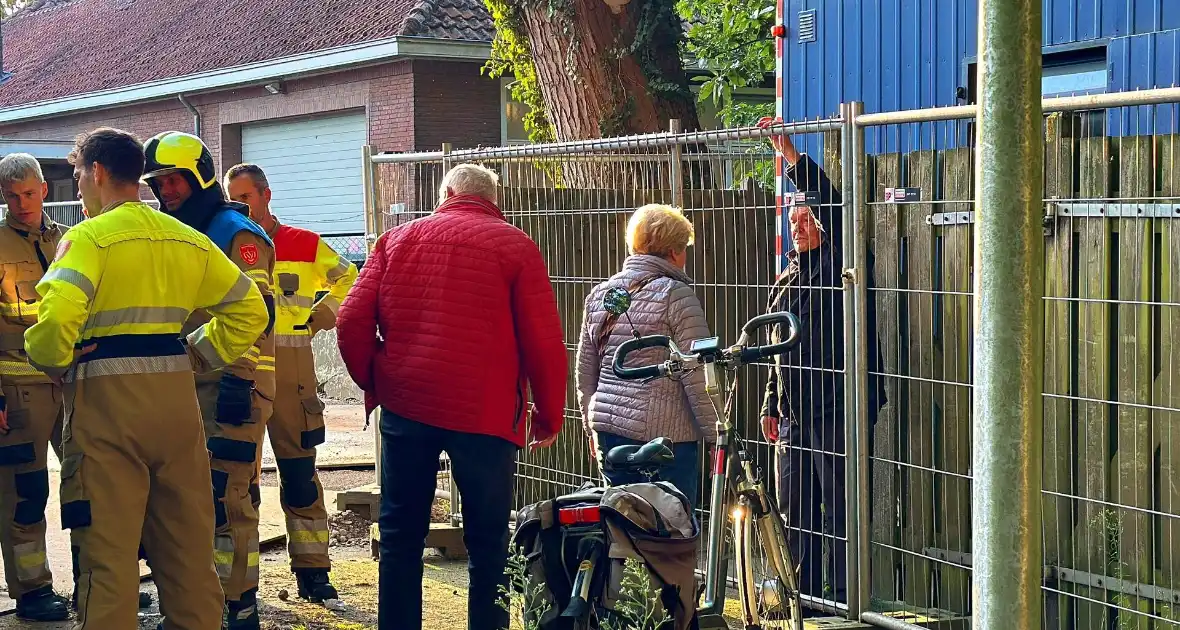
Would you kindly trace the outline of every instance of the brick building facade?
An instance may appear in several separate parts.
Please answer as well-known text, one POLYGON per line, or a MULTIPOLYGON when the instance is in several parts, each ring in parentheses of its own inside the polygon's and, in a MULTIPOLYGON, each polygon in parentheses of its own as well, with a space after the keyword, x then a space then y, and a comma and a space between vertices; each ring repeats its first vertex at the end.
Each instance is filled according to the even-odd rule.
MULTIPOLYGON (((317 163, 315 150, 307 154, 307 177, 338 182, 339 194, 326 189, 324 197, 359 196, 360 153, 358 143, 371 145, 374 152, 435 150, 446 141, 458 147, 497 145, 503 141, 501 82, 480 73, 489 50, 493 24, 479 0, 338 0, 332 12, 316 15, 323 5, 304 0, 269 2, 249 2, 236 27, 212 24, 191 15, 208 9, 197 0, 137 0, 135 12, 119 10, 120 0, 39 0, 3 23, 5 77, 0 83, 0 154, 30 141, 48 141, 59 152, 44 158, 49 178, 69 177, 63 159, 73 136, 99 126, 116 126, 146 138, 165 130, 199 131, 222 171, 250 156, 250 135, 284 138, 284 125, 290 122, 289 149, 297 157, 303 144, 334 141, 332 162, 317 163), (83 35, 90 41, 106 41, 115 53, 108 64, 94 63, 101 51, 90 50, 86 58, 69 57, 70 37, 83 35), (334 131, 333 124, 363 125, 363 130, 334 131), (155 62, 150 54, 132 54, 136 48, 161 53, 155 62)), ((330 222, 332 217, 353 217, 351 202, 341 200, 342 208, 317 219, 308 211, 309 222, 330 222)), ((61 201, 70 184, 60 181, 51 187, 51 200, 61 201)), ((283 155, 272 145, 254 155, 283 155)))

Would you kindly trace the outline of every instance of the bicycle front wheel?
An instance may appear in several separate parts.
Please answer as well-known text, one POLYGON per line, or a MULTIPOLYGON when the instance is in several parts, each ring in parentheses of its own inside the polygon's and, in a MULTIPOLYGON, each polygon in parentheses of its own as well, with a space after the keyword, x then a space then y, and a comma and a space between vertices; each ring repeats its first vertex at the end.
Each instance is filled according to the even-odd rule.
POLYGON ((803 629, 802 611, 794 564, 791 558, 781 517, 773 512, 758 514, 744 497, 733 512, 733 522, 738 585, 745 627, 770 628, 803 629))

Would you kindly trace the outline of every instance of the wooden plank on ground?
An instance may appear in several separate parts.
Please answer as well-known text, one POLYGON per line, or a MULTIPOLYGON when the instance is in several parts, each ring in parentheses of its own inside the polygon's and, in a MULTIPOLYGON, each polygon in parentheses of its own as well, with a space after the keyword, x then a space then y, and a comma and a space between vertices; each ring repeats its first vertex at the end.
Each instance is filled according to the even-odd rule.
MULTIPOLYGON (((934 473, 933 432, 934 423, 933 386, 929 381, 935 377, 933 370, 933 295, 933 243, 932 230, 925 220, 934 207, 928 204, 906 204, 901 207, 901 228, 905 245, 905 264, 904 281, 907 292, 902 298, 907 306, 902 325, 905 329, 906 363, 902 370, 907 377, 901 386, 904 392, 902 459, 907 465, 903 470, 904 487, 903 500, 902 547, 910 552, 903 565, 906 574, 903 593, 907 604, 921 608, 932 607, 931 597, 933 562, 923 556, 924 550, 934 546, 934 473)), ((935 152, 917 151, 907 154, 907 186, 921 188, 922 199, 929 199, 935 190, 935 152)))
MULTIPOLYGON (((1116 352, 1118 405, 1116 467, 1117 482, 1113 483, 1115 503, 1135 509, 1120 510, 1119 558, 1115 576, 1141 584, 1152 582, 1152 534, 1149 510, 1153 508, 1151 412, 1148 408, 1132 405, 1150 405, 1153 382, 1153 362, 1152 307, 1145 305, 1152 300, 1152 262, 1153 220, 1145 218, 1118 219, 1117 299, 1123 302, 1117 308, 1116 352)), ((1154 194, 1153 162, 1153 137, 1135 136, 1117 139, 1120 198, 1148 198, 1154 194)), ((1151 618, 1122 610, 1119 614, 1120 630, 1147 630, 1151 618)), ((1149 613, 1152 602, 1147 598, 1119 594, 1117 599, 1122 607, 1149 613)))
MULTIPOLYGON (((1047 238, 1045 253, 1045 348, 1044 392, 1049 395, 1044 399, 1043 487, 1048 494, 1043 497, 1044 556, 1046 565, 1074 568, 1073 527, 1073 464, 1075 451, 1073 437, 1075 423, 1071 400, 1051 396, 1067 396, 1073 393, 1072 373, 1075 332, 1073 292, 1073 274, 1074 232, 1070 221, 1060 220, 1051 226, 1053 231, 1047 238)), ((1055 114, 1047 120, 1045 159, 1045 198, 1073 199, 1076 140, 1061 133, 1061 114, 1055 114)), ((1067 630, 1073 617, 1073 597, 1046 592, 1046 627, 1067 630)), ((1073 592, 1071 585, 1059 583, 1052 586, 1057 591, 1073 592)))
MULTIPOLYGON (((1180 373, 1180 280, 1180 219, 1156 221, 1159 249, 1159 265, 1155 272, 1158 276, 1160 305, 1155 321, 1159 328, 1159 345, 1155 357, 1153 404, 1153 439, 1159 462, 1157 476, 1160 515, 1155 518, 1156 584, 1167 589, 1180 589, 1180 373)), ((1159 191, 1164 203, 1176 203, 1176 199, 1165 199, 1180 196, 1180 135, 1160 136, 1157 152, 1160 176, 1159 191)), ((1168 619, 1180 620, 1180 607, 1173 605, 1160 605, 1156 613, 1168 619)))
MULTIPOLYGON (((1075 530, 1075 561, 1081 571, 1099 575, 1106 575, 1111 554, 1109 532, 1116 524, 1117 514, 1107 510, 1103 502, 1108 500, 1111 468, 1109 443, 1110 405, 1105 402, 1111 398, 1110 378, 1111 305, 1100 301, 1081 301, 1078 305, 1078 397, 1086 399, 1078 402, 1077 520, 1075 530)), ((1107 300, 1111 298, 1110 265, 1111 222, 1103 217, 1073 219, 1058 227, 1075 229, 1078 264, 1076 282, 1079 300, 1107 300)), ((1079 173, 1079 195, 1084 198, 1105 198, 1108 194, 1109 154, 1107 137, 1088 137, 1080 140, 1079 173)), ((1078 587, 1077 628, 1106 628, 1110 612, 1106 606, 1092 603, 1108 601, 1107 590, 1095 587, 1078 587)))
MULTIPOLYGON (((972 460, 971 353, 973 304, 969 295, 972 291, 973 225, 963 224, 939 228, 942 243, 941 288, 941 327, 940 358, 935 361, 942 371, 941 380, 962 385, 941 386, 941 438, 937 502, 941 529, 937 544, 942 549, 964 553, 971 553, 971 486, 966 476, 970 474, 972 460)), ((943 201, 962 202, 938 205, 936 212, 966 212, 973 209, 973 179, 972 148, 949 149, 943 153, 943 201)), ((937 604, 940 609, 967 614, 970 595, 970 571, 948 564, 939 564, 939 598, 937 604)))
MULTIPOLYGON (((881 545, 900 548, 899 513, 900 469, 895 462, 899 461, 899 426, 898 422, 899 396, 898 379, 890 377, 876 377, 883 383, 887 402, 879 412, 873 431, 873 462, 871 469, 873 492, 871 524, 871 559, 871 597, 876 600, 893 602, 899 598, 898 581, 902 554, 881 545)), ((871 233, 869 247, 874 257, 874 276, 869 288, 869 297, 875 307, 883 373, 893 375, 899 374, 899 342, 899 226, 897 205, 870 205, 867 223, 871 233)), ((871 201, 878 203, 884 201, 884 189, 902 186, 899 154, 886 154, 869 161, 874 182, 871 201)), ((876 380, 870 377, 870 387, 876 380)))

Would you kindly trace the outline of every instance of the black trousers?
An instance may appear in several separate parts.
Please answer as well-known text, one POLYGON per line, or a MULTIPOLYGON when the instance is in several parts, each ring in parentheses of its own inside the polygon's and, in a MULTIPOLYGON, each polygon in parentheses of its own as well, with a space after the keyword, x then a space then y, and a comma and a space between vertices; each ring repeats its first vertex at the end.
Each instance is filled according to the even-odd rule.
POLYGON ((380 424, 382 435, 382 495, 379 519, 380 541, 378 626, 380 630, 422 630, 422 605, 423 553, 428 532, 441 451, 447 451, 462 498, 461 507, 464 520, 464 538, 469 556, 468 630, 503 630, 509 627, 509 615, 499 604, 501 585, 507 585, 505 577, 517 447, 504 439, 445 430, 401 417, 382 409, 380 424))
POLYGON ((781 422, 776 461, 779 482, 777 495, 779 507, 787 517, 789 542, 793 557, 800 565, 800 589, 803 594, 846 603, 847 561, 846 481, 845 476, 846 452, 844 426, 841 415, 839 420, 817 418, 798 423, 785 420, 781 422))

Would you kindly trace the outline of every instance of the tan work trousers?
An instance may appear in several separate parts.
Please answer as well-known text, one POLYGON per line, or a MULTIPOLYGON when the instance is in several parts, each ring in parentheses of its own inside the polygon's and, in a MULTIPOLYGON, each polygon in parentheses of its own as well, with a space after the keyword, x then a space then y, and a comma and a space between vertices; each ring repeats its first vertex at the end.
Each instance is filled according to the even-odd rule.
POLYGON ((51 444, 60 461, 63 412, 61 389, 51 384, 5 384, 2 389, 7 405, 8 432, 0 436, 0 544, 9 596, 18 600, 23 594, 52 585, 52 575, 47 561, 45 508, 49 497, 49 477, 47 467, 47 447, 51 444))
MULTIPOLYGON (((137 628, 139 569, 137 552, 141 542, 152 568, 168 630, 217 630, 222 622, 223 596, 213 562, 214 513, 209 459, 191 370, 162 373, 88 377, 65 386, 66 420, 63 428, 62 525, 70 530, 78 561, 78 611, 74 630, 117 630, 137 628)), ((181 356, 179 369, 189 369, 188 358, 181 356)))
POLYGON ((272 417, 266 426, 276 458, 281 488, 281 502, 286 518, 288 549, 293 569, 330 569, 327 514, 322 487, 316 469, 316 447, 325 441, 324 404, 318 396, 312 349, 310 345, 299 347, 276 346, 276 396, 272 417))
POLYGON ((216 414, 219 386, 218 382, 198 383, 197 394, 201 408, 210 457, 215 520, 215 532, 213 540, 215 566, 227 601, 239 601, 244 593, 257 589, 259 581, 259 516, 251 488, 258 483, 256 470, 267 421, 272 413, 272 403, 255 390, 252 395, 252 414, 250 422, 237 425, 216 422, 216 414))

